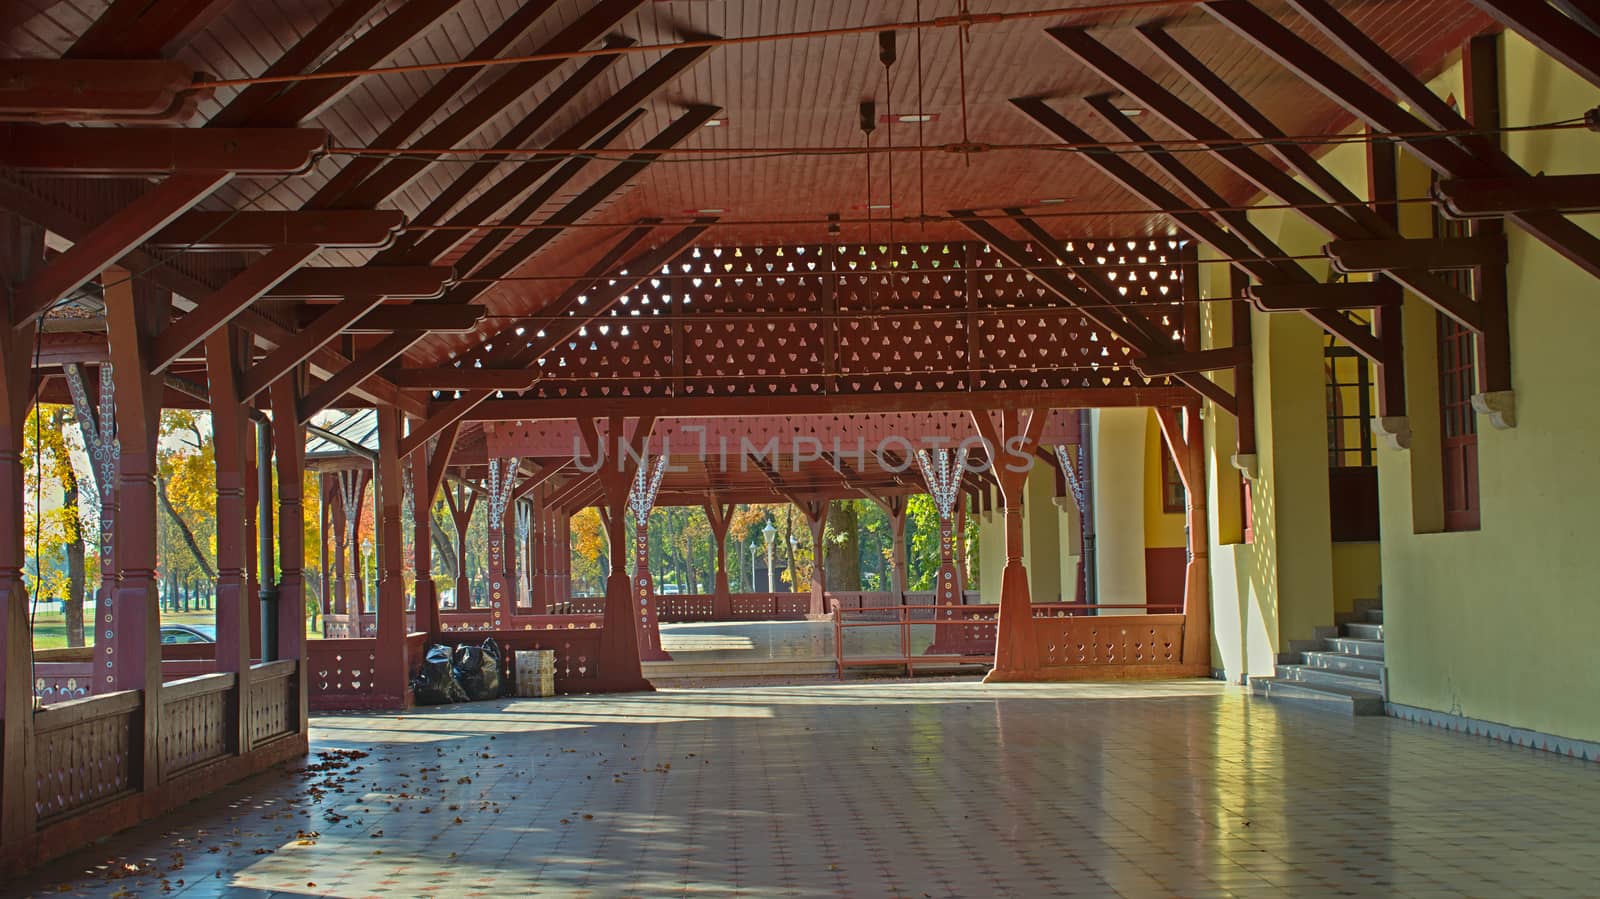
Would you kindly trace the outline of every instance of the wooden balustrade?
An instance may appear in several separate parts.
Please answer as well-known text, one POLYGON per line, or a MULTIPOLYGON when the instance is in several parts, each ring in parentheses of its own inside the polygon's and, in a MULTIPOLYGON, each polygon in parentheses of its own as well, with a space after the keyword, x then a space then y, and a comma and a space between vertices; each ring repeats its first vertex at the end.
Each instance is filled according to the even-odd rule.
POLYGON ((62 703, 39 712, 34 719, 35 818, 41 827, 134 792, 141 786, 138 782, 141 758, 143 700, 140 691, 125 691, 62 703))
POLYGON ((299 727, 299 694, 296 679, 299 666, 297 660, 279 660, 251 665, 248 683, 250 693, 247 734, 252 746, 258 746, 279 737, 295 734, 299 727))
POLYGON ((231 725, 235 715, 237 675, 229 672, 195 676, 167 683, 161 692, 161 719, 158 729, 161 743, 160 768, 163 778, 178 776, 195 767, 230 755, 237 751, 237 732, 231 725))

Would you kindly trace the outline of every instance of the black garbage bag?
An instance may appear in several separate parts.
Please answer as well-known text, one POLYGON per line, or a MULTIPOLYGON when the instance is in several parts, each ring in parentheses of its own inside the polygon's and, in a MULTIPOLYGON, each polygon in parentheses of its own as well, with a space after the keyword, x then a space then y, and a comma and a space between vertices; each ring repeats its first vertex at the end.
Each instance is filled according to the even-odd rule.
POLYGON ((434 644, 428 648, 423 662, 411 685, 415 700, 420 705, 442 704, 467 701, 468 696, 453 670, 451 649, 443 644, 434 644))
POLYGON ((457 645, 454 656, 454 673, 468 699, 475 701, 499 698, 501 691, 501 650, 491 637, 479 646, 457 645))

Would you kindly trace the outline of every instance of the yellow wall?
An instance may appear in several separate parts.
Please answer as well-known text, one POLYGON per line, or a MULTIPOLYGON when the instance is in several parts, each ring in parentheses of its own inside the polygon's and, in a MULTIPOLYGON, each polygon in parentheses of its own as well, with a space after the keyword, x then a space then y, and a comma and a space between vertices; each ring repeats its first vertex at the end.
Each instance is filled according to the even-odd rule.
POLYGON ((1146 548, 1185 547, 1185 516, 1183 512, 1168 513, 1164 511, 1162 467, 1163 457, 1167 452, 1159 422, 1153 410, 1148 410, 1145 434, 1144 484, 1144 538, 1146 548))
POLYGON ((985 603, 997 604, 1000 598, 1003 570, 1006 563, 1004 528, 1004 515, 997 509, 987 513, 977 514, 979 556, 981 563, 979 567, 979 582, 976 586, 980 593, 980 600, 985 603))
POLYGON ((1093 497, 1091 505, 1095 520, 1095 550, 1097 601, 1109 604, 1143 604, 1146 596, 1144 510, 1147 424, 1152 420, 1148 410, 1141 408, 1097 409, 1093 416, 1093 497))
MULTIPOLYGON (((1600 620, 1600 555, 1596 551, 1596 517, 1600 498, 1600 409, 1594 398, 1600 364, 1591 342, 1600 329, 1600 284, 1514 225, 1507 225, 1513 375, 1517 406, 1517 428, 1497 431, 1479 416, 1479 476, 1482 528, 1477 532, 1441 533, 1432 506, 1437 468, 1409 457, 1428 450, 1380 451, 1383 528, 1382 557, 1389 683, 1391 701, 1579 739, 1600 740, 1600 665, 1594 663, 1600 620)), ((1503 108, 1506 126, 1573 118, 1596 102, 1596 90, 1513 34, 1502 37, 1503 108)), ((1597 159, 1594 134, 1567 131, 1507 134, 1506 148, 1528 171, 1555 174, 1593 172, 1597 159)), ((1424 406, 1411 394, 1413 430, 1437 432, 1437 396, 1424 406)), ((1408 346, 1408 382, 1426 381, 1434 359, 1414 343, 1408 346)), ((1458 67, 1436 81, 1436 92, 1460 95, 1458 67)), ((1591 232, 1600 232, 1600 215, 1577 218, 1591 232)))
POLYGON ((1023 504, 1024 562, 1027 568, 1031 601, 1038 603, 1059 601, 1061 560, 1058 522, 1060 514, 1055 504, 1055 474, 1052 466, 1036 459, 1026 481, 1023 504))

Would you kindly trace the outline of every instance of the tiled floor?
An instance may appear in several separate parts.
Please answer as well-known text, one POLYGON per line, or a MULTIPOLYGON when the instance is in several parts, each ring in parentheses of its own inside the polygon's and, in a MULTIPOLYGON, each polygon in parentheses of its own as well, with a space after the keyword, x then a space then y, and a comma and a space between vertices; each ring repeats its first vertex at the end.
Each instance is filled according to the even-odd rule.
POLYGON ((1402 895, 1600 895, 1600 766, 1386 719, 1351 719, 1256 701, 1214 682, 986 687, 972 681, 925 681, 698 689, 609 698, 505 701, 387 716, 324 717, 314 720, 314 750, 360 749, 366 758, 329 757, 318 771, 268 774, 51 866, 13 888, 23 893, 394 896, 750 896, 1402 895))

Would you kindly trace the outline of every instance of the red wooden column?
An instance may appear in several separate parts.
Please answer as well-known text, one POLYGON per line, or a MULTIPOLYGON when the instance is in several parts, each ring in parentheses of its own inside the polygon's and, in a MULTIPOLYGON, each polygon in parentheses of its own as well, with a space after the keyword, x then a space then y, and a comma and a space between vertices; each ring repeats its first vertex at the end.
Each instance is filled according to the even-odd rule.
POLYGON ((241 712, 234 722, 236 744, 241 753, 249 751, 248 717, 251 624, 246 593, 246 536, 245 519, 247 472, 245 452, 251 441, 248 411, 239 400, 242 368, 246 348, 238 331, 224 327, 206 338, 207 376, 211 405, 216 475, 217 511, 216 547, 217 575, 215 613, 217 671, 236 673, 235 702, 241 712))
POLYGON ((506 520, 519 463, 518 459, 513 457, 502 464, 502 460, 495 458, 489 459, 487 480, 488 502, 487 534, 489 606, 492 626, 497 630, 508 627, 514 595, 513 580, 515 565, 507 552, 506 539, 506 520))
POLYGON ((727 620, 732 618, 731 594, 726 564, 726 539, 733 511, 733 504, 722 504, 714 493, 708 502, 703 505, 712 537, 716 560, 716 570, 713 600, 713 619, 718 620, 727 620))
POLYGON ((298 373, 278 379, 272 386, 270 401, 274 424, 272 431, 276 464, 278 499, 278 555, 277 658, 298 661, 298 685, 299 733, 306 733, 308 725, 308 668, 305 648, 306 634, 304 573, 305 557, 305 516, 303 500, 306 430, 297 420, 297 407, 303 375, 298 373))
POLYGON ((1181 421, 1176 408, 1157 409, 1158 420, 1186 491, 1186 530, 1188 553, 1184 599, 1184 630, 1182 662, 1197 674, 1211 674, 1209 573, 1206 486, 1202 437, 1198 406, 1184 408, 1181 421))
POLYGON ((611 554, 611 565, 606 584, 603 627, 599 650, 596 692, 651 691, 654 687, 642 676, 639 641, 637 634, 639 616, 635 608, 629 575, 623 562, 627 537, 624 513, 632 480, 641 459, 654 421, 653 416, 641 417, 627 437, 625 419, 618 415, 610 417, 604 443, 599 435, 595 419, 579 418, 579 424, 589 455, 598 466, 597 476, 610 513, 605 519, 611 554))
MULTIPOLYGON (((128 272, 113 268, 103 275, 108 339, 117 387, 120 501, 116 550, 119 580, 110 622, 100 622, 100 636, 106 639, 96 644, 96 675, 116 690, 143 690, 143 746, 152 749, 161 745, 159 736, 161 669, 159 634, 160 618, 157 585, 157 457, 157 435, 163 384, 161 376, 152 374, 148 351, 170 315, 171 295, 134 281, 128 272)), ((150 789, 158 783, 159 752, 147 751, 142 759, 141 788, 150 789)))
POLYGON ((1030 596, 1023 556, 1022 497, 1028 472, 1048 413, 1048 409, 1034 409, 1025 414, 1016 408, 994 412, 973 409, 972 416, 978 432, 985 442, 993 478, 999 489, 1004 511, 1006 557, 998 615, 995 665, 985 682, 1026 679, 1040 668, 1038 649, 1035 641, 1030 596))
POLYGON ((656 458, 653 465, 639 464, 628 497, 628 504, 635 517, 635 562, 632 586, 632 604, 637 615, 636 626, 641 661, 670 661, 672 657, 661 648, 658 613, 656 608, 653 581, 649 569, 649 519, 668 459, 664 454, 656 458))
POLYGON ((0 813, 0 843, 19 847, 34 837, 36 824, 32 657, 28 594, 22 572, 26 557, 24 530, 23 432, 35 389, 30 371, 36 324, 11 327, 14 286, 25 281, 44 260, 43 230, 0 209, 0 287, 0 311, 6 316, 0 322, 0 653, 4 653, 0 676, 3 722, 0 726, 0 813))
MULTIPOLYGON (((827 614, 825 602, 826 581, 824 543, 827 519, 831 501, 826 499, 804 501, 797 504, 805 516, 812 539, 813 563, 810 581, 810 598, 808 616, 821 617, 827 614)), ((769 584, 769 589, 775 585, 769 584)))
POLYGON ((402 487, 398 449, 402 435, 402 413, 395 407, 382 406, 377 409, 379 448, 374 485, 377 539, 376 544, 379 566, 376 680, 377 696, 399 708, 409 705, 407 681, 408 667, 405 651, 406 621, 402 552, 402 487))

